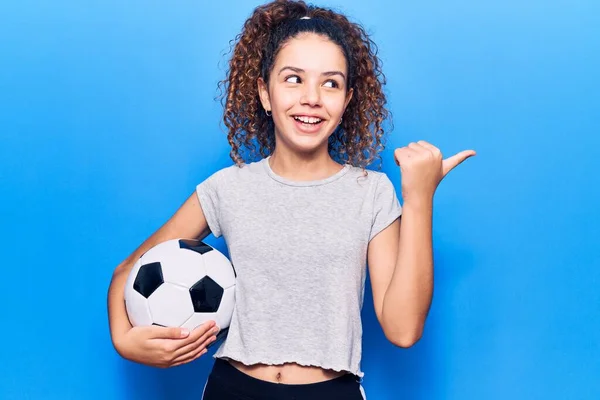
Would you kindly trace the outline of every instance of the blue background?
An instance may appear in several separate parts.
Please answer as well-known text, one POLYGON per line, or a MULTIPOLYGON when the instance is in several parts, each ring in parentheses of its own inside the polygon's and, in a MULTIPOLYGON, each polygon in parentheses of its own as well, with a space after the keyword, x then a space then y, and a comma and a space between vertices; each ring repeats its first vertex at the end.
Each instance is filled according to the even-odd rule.
MULTIPOLYGON (((596 251, 600 236, 598 160, 600 141, 600 4, 595 1, 337 1, 327 2, 363 23, 379 46, 389 84, 387 88, 395 126, 384 154, 384 169, 399 189, 399 177, 391 151, 419 138, 432 142, 448 155, 471 147, 479 152, 444 179, 436 194, 434 220, 436 279, 434 301, 422 340, 408 350, 388 344, 375 320, 370 289, 366 295, 364 313, 364 385, 369 399, 599 399, 600 391, 600 257, 596 251)), ((0 166, 1 326, 0 399, 133 399, 198 398, 213 360, 206 356, 192 364, 168 370, 153 369, 122 360, 111 347, 106 317, 106 291, 114 268, 173 213, 202 179, 230 163, 226 138, 221 126, 216 84, 224 75, 228 45, 258 2, 250 1, 17 1, 0 4, 0 166)), ((211 237, 208 242, 225 251, 224 243, 211 237)))

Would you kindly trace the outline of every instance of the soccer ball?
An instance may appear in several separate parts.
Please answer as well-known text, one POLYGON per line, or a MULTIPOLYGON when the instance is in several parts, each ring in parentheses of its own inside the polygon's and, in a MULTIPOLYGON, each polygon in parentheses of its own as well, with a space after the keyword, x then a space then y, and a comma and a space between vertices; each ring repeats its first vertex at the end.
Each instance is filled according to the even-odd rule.
POLYGON ((226 335, 231 319, 235 302, 234 292, 236 275, 233 265, 222 253, 199 240, 187 239, 173 239, 159 244, 151 248, 137 260, 128 276, 124 294, 127 313, 132 326, 152 325, 185 327, 191 331, 208 320, 214 320, 220 328, 217 340, 226 335))

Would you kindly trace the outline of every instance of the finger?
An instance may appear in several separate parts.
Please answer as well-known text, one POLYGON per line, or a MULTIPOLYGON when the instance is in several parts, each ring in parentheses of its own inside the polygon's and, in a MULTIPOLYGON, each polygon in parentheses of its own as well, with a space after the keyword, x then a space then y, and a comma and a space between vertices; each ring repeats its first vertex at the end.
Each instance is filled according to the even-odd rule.
POLYGON ((400 158, 404 151, 404 148, 397 148, 394 152, 394 160, 397 166, 399 166, 399 162, 400 158))
MULTIPOLYGON (((160 339, 177 339, 188 338, 191 333, 189 329, 181 327, 172 327, 152 326, 150 334, 151 338, 160 339)), ((201 325, 193 331, 197 329, 208 330, 214 326, 214 321, 207 321, 201 325)))
POLYGON ((418 152, 414 149, 409 147, 403 147, 395 150, 394 157, 396 163, 399 167, 402 158, 409 158, 414 157, 417 153, 418 152))
POLYGON ((216 336, 214 334, 202 341, 200 340, 192 346, 187 347, 186 351, 179 354, 173 358, 173 363, 176 364, 189 362, 194 359, 198 357, 208 351, 208 345, 216 340, 216 336))
POLYGON ((405 146, 403 153, 404 156, 408 158, 414 157, 418 155, 419 153, 420 152, 424 150, 424 148, 406 147, 405 146))
POLYGON ((195 341, 186 344, 175 349, 173 356, 175 358, 179 357, 186 354, 199 347, 206 346, 210 343, 216 339, 216 334, 219 328, 215 327, 214 328, 206 332, 199 337, 195 341))
POLYGON ((192 355, 191 355, 187 357, 183 357, 171 365, 173 367, 182 365, 193 361, 205 354, 209 351, 205 348, 201 349, 200 349, 192 355))
POLYGON ((425 148, 431 150, 434 155, 441 154, 441 151, 435 146, 425 141, 421 140, 422 141, 418 141, 417 143, 425 148))
POLYGON ((410 142, 407 147, 416 151, 421 151, 425 149, 425 147, 420 144, 415 142, 410 142))
POLYGON ((201 325, 196 328, 192 330, 189 336, 183 340, 170 340, 166 345, 165 351, 170 353, 174 353, 187 346, 192 345, 202 339, 202 337, 210 337, 212 330, 215 326, 215 321, 207 321, 201 325))
POLYGON ((442 165, 443 177, 447 174, 453 169, 468 158, 476 155, 476 152, 472 150, 465 150, 454 155, 442 161, 442 165))
POLYGON ((211 320, 212 321, 207 321, 200 325, 194 329, 192 331, 190 335, 189 340, 187 340, 188 344, 196 341, 203 336, 208 334, 210 337, 210 332, 217 327, 216 322, 211 320))
POLYGON ((149 331, 149 338, 154 339, 179 339, 186 338, 190 335, 189 329, 184 328, 180 327, 165 327, 161 326, 153 325, 149 331))

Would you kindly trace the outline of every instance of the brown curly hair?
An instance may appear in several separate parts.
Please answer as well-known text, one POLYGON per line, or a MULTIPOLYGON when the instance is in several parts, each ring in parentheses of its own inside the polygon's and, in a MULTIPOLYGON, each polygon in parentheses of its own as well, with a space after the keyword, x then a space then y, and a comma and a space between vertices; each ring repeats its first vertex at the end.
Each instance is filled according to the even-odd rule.
POLYGON ((302 32, 313 32, 326 35, 343 49, 348 65, 348 88, 354 88, 353 96, 344 113, 342 123, 329 138, 329 155, 338 162, 364 168, 377 159, 381 160, 379 153, 385 148, 383 122, 392 115, 385 107, 386 99, 383 90, 386 80, 381 68, 381 62, 377 56, 377 47, 361 25, 349 21, 347 17, 329 9, 308 5, 304 1, 277 0, 257 7, 245 22, 242 31, 229 45, 233 51, 225 78, 217 84, 221 91, 221 99, 224 109, 223 120, 228 132, 228 140, 231 147, 230 157, 239 166, 249 159, 263 158, 272 153, 275 147, 274 125, 261 106, 256 81, 260 76, 267 82, 277 53, 285 42, 302 32))

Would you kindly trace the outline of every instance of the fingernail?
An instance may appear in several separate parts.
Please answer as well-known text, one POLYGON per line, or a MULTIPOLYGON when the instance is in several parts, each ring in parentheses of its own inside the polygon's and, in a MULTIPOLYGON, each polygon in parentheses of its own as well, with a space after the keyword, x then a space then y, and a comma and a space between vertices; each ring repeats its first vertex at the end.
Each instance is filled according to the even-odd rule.
POLYGON ((184 337, 188 336, 189 332, 189 330, 185 328, 182 328, 180 333, 181 335, 181 337, 184 337))
POLYGON ((214 333, 216 333, 220 331, 220 327, 219 326, 215 326, 215 328, 213 330, 214 333))

